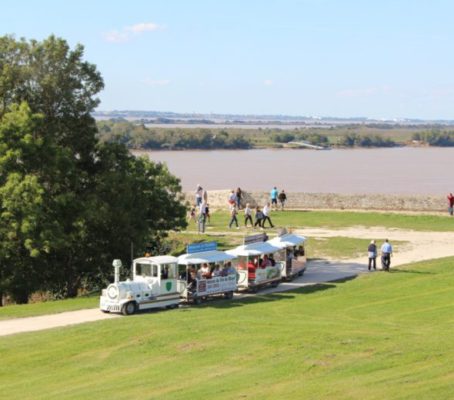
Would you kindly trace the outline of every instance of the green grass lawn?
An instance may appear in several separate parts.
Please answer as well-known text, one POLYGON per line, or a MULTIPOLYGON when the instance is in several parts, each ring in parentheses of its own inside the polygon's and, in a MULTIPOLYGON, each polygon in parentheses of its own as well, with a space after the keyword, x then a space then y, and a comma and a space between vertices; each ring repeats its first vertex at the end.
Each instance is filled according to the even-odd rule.
POLYGON ((72 311, 89 308, 94 308, 99 306, 99 295, 94 295, 92 296, 88 296, 71 299, 41 302, 21 305, 11 305, 3 307, 0 307, 0 320, 25 317, 59 313, 67 311, 72 311))
POLYGON ((454 284, 453 258, 420 263, 386 273, 371 273, 349 281, 319 285, 291 292, 259 296, 241 300, 212 302, 200 307, 185 308, 173 311, 153 312, 64 328, 0 338, 0 397, 7 399, 209 399, 450 399, 454 390, 454 321, 452 288, 454 284))
MULTIPOLYGON (((278 227, 300 228, 315 227, 324 227, 333 229, 337 229, 354 226, 397 228, 424 231, 454 231, 454 219, 443 215, 421 215, 374 212, 330 211, 279 211, 271 213, 271 217, 274 225, 278 227)), ((207 230, 208 234, 211 230, 229 230, 228 227, 229 216, 227 211, 217 211, 212 213, 211 223, 207 230)), ((241 231, 245 230, 242 223, 243 219, 240 211, 239 221, 241 226, 241 231)), ((192 223, 188 229, 193 230, 195 229, 192 223)), ((268 228, 267 231, 271 232, 276 231, 268 228)), ((247 231, 257 232, 250 229, 247 231)))

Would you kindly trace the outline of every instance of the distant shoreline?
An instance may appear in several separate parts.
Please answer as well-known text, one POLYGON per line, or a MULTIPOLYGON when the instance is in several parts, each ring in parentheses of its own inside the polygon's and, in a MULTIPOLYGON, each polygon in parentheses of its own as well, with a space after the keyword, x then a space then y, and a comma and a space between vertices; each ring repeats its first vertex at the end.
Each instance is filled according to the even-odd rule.
MULTIPOLYGON (((368 211, 398 212, 423 213, 438 214, 447 213, 447 204, 446 197, 441 195, 410 195, 388 194, 353 194, 292 192, 288 191, 285 208, 289 210, 320 210, 359 211, 363 212, 368 211)), ((228 204, 227 200, 231 190, 208 190, 208 201, 212 209, 228 209, 228 204)), ((251 207, 262 206, 270 201, 269 192, 259 191, 243 191, 242 204, 250 203, 251 207)), ((187 201, 191 204, 194 202, 194 193, 187 191, 184 193, 187 201)))

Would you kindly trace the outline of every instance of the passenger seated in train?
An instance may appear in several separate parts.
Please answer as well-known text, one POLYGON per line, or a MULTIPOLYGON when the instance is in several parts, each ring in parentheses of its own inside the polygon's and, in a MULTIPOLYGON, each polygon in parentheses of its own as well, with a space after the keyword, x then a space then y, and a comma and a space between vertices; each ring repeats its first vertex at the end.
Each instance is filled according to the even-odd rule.
POLYGON ((169 276, 169 268, 170 267, 166 266, 165 267, 161 269, 161 279, 167 279, 169 278, 168 274, 169 276))
POLYGON ((227 275, 237 274, 236 273, 236 271, 231 262, 230 261, 226 263, 227 267, 227 275))
POLYGON ((255 273, 258 266, 258 260, 257 258, 253 260, 250 260, 248 263, 248 279, 251 280, 255 280, 256 275, 255 273))
POLYGON ((232 274, 236 274, 236 271, 234 267, 233 267, 231 262, 226 262, 223 267, 222 271, 221 272, 221 276, 227 276, 232 274))
POLYGON ((273 265, 273 268, 276 264, 276 260, 275 262, 274 256, 275 255, 272 254, 268 255, 268 258, 271 264, 272 267, 273 265))
MULTIPOLYGON (((304 246, 301 245, 297 248, 299 249, 296 249, 295 254, 296 257, 300 256, 304 256, 305 255, 305 251, 304 246)), ((296 246, 294 247, 296 248, 296 246)))
POLYGON ((219 264, 216 264, 212 272, 212 277, 217 277, 222 275, 221 272, 222 272, 219 264))
POLYGON ((203 278, 207 279, 211 278, 211 272, 209 267, 207 263, 203 263, 201 267, 198 272, 198 278, 203 278))
POLYGON ((268 255, 264 255, 263 259, 260 265, 261 268, 264 269, 267 267, 272 265, 270 260, 269 259, 268 255))
POLYGON ((187 288, 191 291, 195 290, 197 281, 197 274, 195 268, 191 268, 188 272, 187 276, 187 280, 188 284, 187 288))

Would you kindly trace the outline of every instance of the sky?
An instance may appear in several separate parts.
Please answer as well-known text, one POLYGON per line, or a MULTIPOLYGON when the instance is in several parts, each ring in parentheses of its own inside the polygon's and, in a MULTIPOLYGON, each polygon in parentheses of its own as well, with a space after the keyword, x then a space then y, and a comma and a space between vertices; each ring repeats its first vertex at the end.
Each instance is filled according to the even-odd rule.
POLYGON ((454 119, 454 2, 450 0, 232 0, 132 0, 128 1, 110 0, 29 0, 11 1, 5 0, 1 2, 0 34, 41 40, 52 34, 66 39, 72 47, 79 43, 85 46, 85 59, 97 66, 105 81, 105 88, 100 94, 101 103, 98 110, 146 110, 203 113, 259 114, 314 116, 384 118, 454 119))

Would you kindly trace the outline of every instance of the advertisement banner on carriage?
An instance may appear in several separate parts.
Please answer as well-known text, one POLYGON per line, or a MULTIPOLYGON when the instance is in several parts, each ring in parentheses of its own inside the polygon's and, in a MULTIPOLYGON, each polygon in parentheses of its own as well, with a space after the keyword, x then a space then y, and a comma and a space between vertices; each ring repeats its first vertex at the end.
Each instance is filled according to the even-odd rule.
POLYGON ((217 242, 213 241, 209 242, 195 243, 187 245, 187 253, 190 254, 217 250, 217 242))
POLYGON ((236 274, 229 274, 231 275, 225 276, 214 277, 210 279, 201 279, 197 281, 197 295, 201 296, 219 293, 234 291, 237 289, 236 280, 236 274))
POLYGON ((259 283, 275 279, 280 279, 280 274, 281 264, 277 262, 275 266, 267 266, 267 267, 263 269, 259 268, 255 271, 255 283, 259 283))

